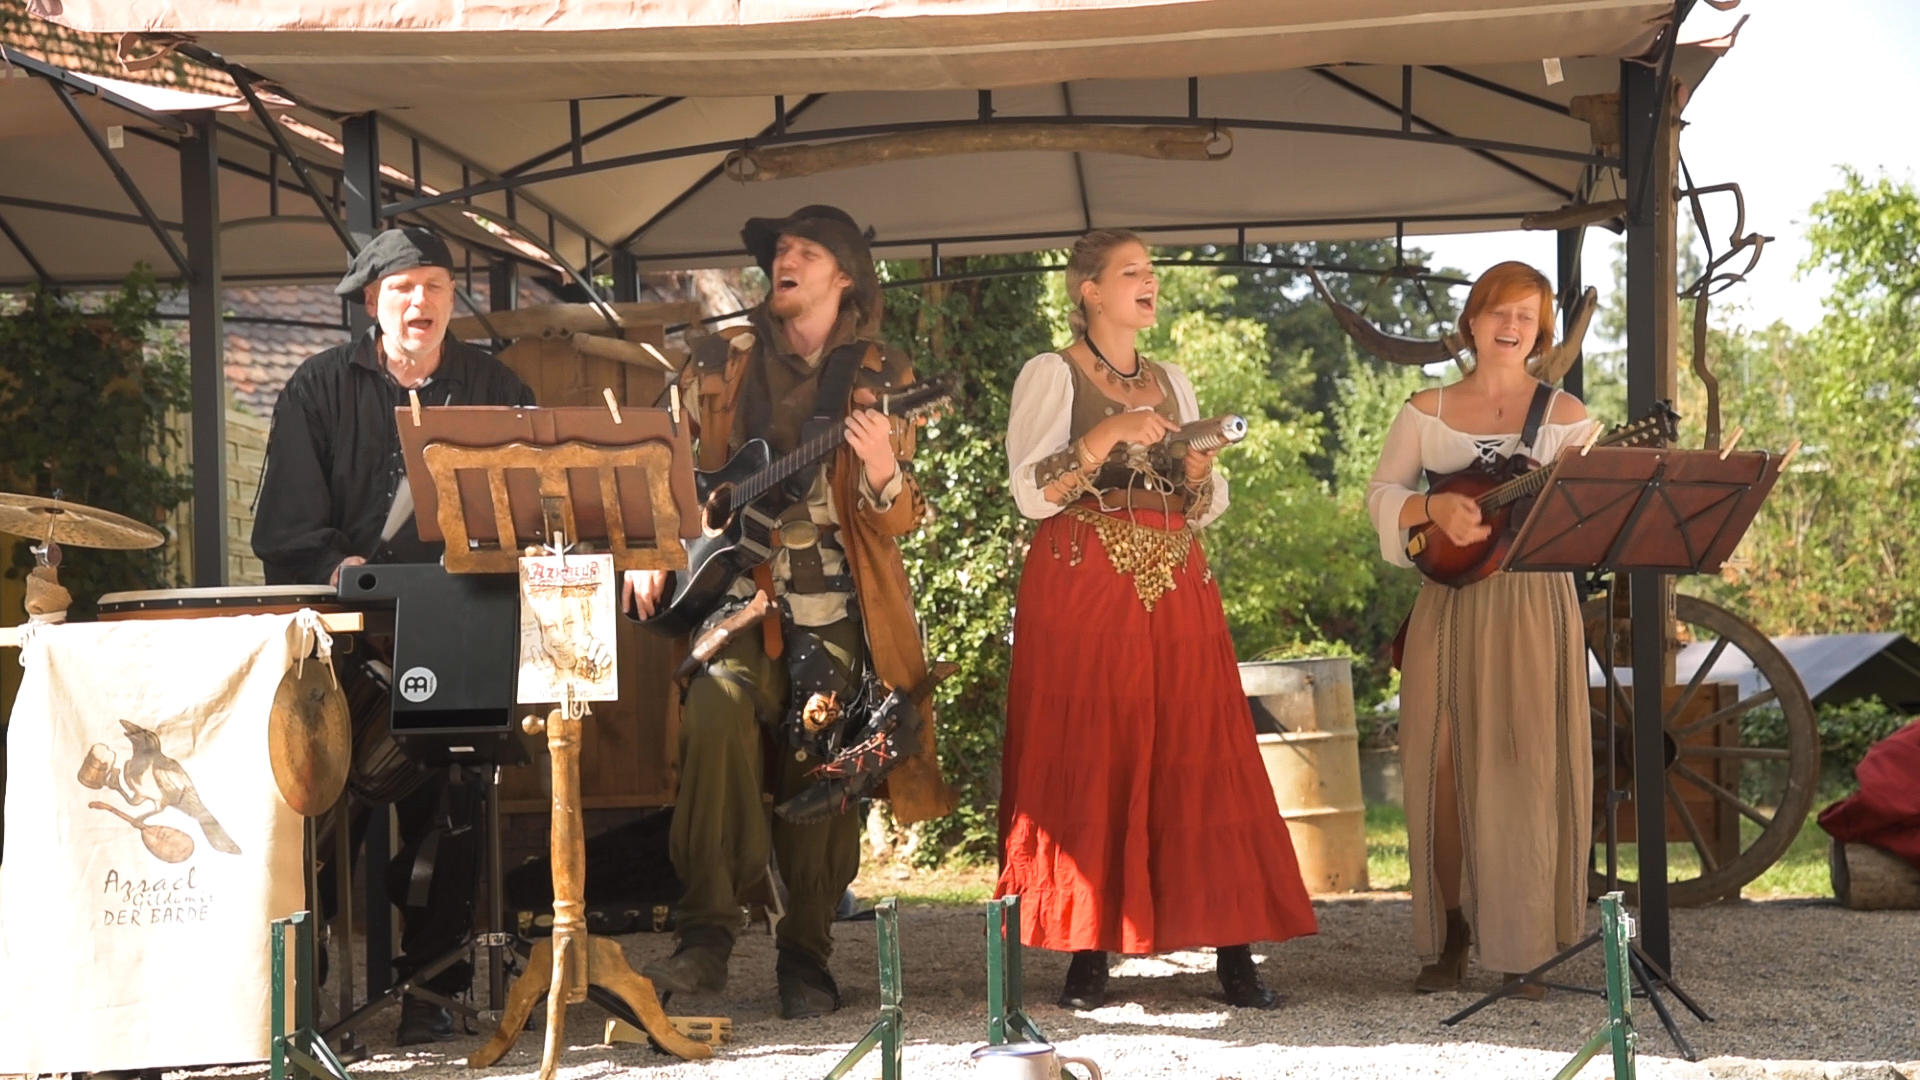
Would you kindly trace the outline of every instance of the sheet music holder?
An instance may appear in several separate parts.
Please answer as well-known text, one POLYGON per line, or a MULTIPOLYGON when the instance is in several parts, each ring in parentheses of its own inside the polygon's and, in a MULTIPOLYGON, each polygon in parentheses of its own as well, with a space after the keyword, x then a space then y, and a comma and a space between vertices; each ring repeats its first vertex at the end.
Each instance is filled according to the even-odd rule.
POLYGON ((513 572, 520 549, 563 532, 568 543, 592 542, 615 554, 616 569, 673 569, 685 566, 681 541, 700 535, 699 503, 694 488, 691 424, 677 404, 671 409, 589 407, 441 406, 414 412, 404 407, 394 410, 421 539, 447 542, 447 568, 453 572, 513 572), (446 486, 458 490, 458 499, 442 498, 446 486))
MULTIPOLYGON (((1510 572, 1606 572, 1634 574, 1636 588, 1657 582, 1661 574, 1716 573, 1738 544, 1778 478, 1787 456, 1764 451, 1740 452, 1593 446, 1563 451, 1517 533, 1500 569, 1510 572)), ((1677 986, 1668 972, 1634 941, 1629 958, 1632 975, 1672 1039, 1689 1060, 1698 1060, 1657 993, 1656 983, 1668 990, 1701 1021, 1712 1018, 1677 986)), ((1614 692, 1607 693, 1607 786, 1605 829, 1608 890, 1617 884, 1615 811, 1621 794, 1616 778, 1614 692)), ((1664 755, 1663 710, 1636 705, 1636 773, 1664 755)), ((1662 823, 1645 835, 1664 834, 1664 791, 1658 783, 1647 785, 1636 805, 1642 822, 1662 823)), ((1542 975, 1600 941, 1597 930, 1523 976, 1522 982, 1546 983, 1542 975)), ((1523 984, 1511 983, 1442 1021, 1454 1025, 1523 984)), ((1644 686, 1657 703, 1664 690, 1657 675, 1643 683, 1636 668, 1635 688, 1644 686)), ((1650 910, 1643 895, 1642 921, 1657 917, 1663 927, 1667 912, 1650 910)), ((1594 993, 1590 988, 1551 984, 1562 989, 1594 993)), ((1609 654, 1606 667, 1610 680, 1617 667, 1609 654)), ((1647 774, 1665 776, 1657 767, 1647 774)))
MULTIPOLYGON (((543 564, 579 557, 589 545, 611 554, 615 592, 620 571, 686 567, 684 539, 699 535, 702 517, 693 482, 692 424, 675 394, 667 410, 618 406, 609 392, 607 406, 555 408, 477 406, 395 410, 421 538, 446 541, 445 568, 454 574, 522 574, 522 554, 558 557, 527 560, 528 574, 543 564)), ((552 935, 533 944, 524 969, 509 988, 499 1024, 488 1042, 468 1057, 469 1067, 484 1067, 500 1060, 521 1034, 539 997, 547 996, 547 1023, 538 1077, 553 1080, 563 1048, 565 1008, 600 989, 614 1006, 622 1006, 657 1045, 684 1060, 709 1057, 712 1049, 679 1033, 665 1015, 651 982, 631 970, 617 942, 590 934, 584 921, 585 861, 579 761, 587 705, 574 691, 583 682, 606 682, 608 672, 579 677, 576 625, 568 622, 565 699, 545 716, 526 716, 522 730, 547 737, 552 777, 552 810, 549 843, 554 879, 552 935)), ((528 576, 520 576, 520 606, 528 605, 528 576)), ((597 554, 588 565, 605 566, 597 554)))
POLYGON ((1682 574, 1717 572, 1746 531, 1778 477, 1784 456, 1764 451, 1735 452, 1723 458, 1719 451, 1595 446, 1585 452, 1569 449, 1554 463, 1547 484, 1521 526, 1500 569, 1508 571, 1641 571, 1682 574))

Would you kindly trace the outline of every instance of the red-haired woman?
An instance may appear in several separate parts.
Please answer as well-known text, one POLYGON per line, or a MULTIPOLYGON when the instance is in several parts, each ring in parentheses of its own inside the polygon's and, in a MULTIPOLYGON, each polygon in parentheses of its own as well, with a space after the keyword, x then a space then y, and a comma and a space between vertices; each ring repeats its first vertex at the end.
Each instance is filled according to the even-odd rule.
POLYGON ((1172 457, 1164 438, 1199 413, 1192 385, 1176 366, 1151 362, 1135 350, 1136 335, 1155 322, 1158 286, 1147 249, 1132 233, 1102 230, 1079 239, 1066 269, 1076 342, 1028 361, 1015 384, 1007 440, 1012 485, 1022 514, 1042 521, 1027 556, 1017 599, 1000 813, 1003 866, 997 894, 1022 896, 1025 943, 1074 953, 1060 1001, 1066 1008, 1096 1008, 1106 1000, 1108 952, 1143 954, 1215 945, 1217 976, 1230 1005, 1272 1009, 1280 998, 1262 984, 1248 944, 1310 934, 1317 928, 1288 835, 1262 765, 1219 594, 1193 532, 1225 511, 1228 491, 1208 452, 1172 457))
MULTIPOLYGON (((1456 988, 1465 974, 1469 945, 1477 943, 1482 967, 1511 977, 1537 966, 1583 935, 1591 816, 1592 771, 1582 623, 1569 574, 1497 573, 1461 588, 1426 581, 1413 608, 1403 660, 1399 733, 1405 785, 1416 950, 1425 964, 1414 981, 1420 993, 1456 988)), ((1404 549, 1410 529, 1433 521, 1456 543, 1472 543, 1489 534, 1475 500, 1458 494, 1427 494, 1421 481, 1478 465, 1492 467, 1516 452, 1542 464, 1585 440, 1593 425, 1579 399, 1541 383, 1528 368, 1552 343, 1553 293, 1547 278, 1522 262, 1503 262, 1484 273, 1471 289, 1459 326, 1475 364, 1456 384, 1417 392, 1390 425, 1367 501, 1388 562, 1411 566, 1404 549), (1538 418, 1531 446, 1522 443, 1532 415, 1538 418)), ((1543 997, 1546 987, 1527 982, 1515 991, 1529 998, 1543 997)))

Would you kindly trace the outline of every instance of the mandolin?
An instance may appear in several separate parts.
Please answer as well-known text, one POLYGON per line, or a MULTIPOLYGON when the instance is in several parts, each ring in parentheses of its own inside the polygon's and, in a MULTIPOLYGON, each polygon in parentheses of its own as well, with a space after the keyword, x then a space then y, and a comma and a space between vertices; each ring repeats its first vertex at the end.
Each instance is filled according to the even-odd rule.
MULTIPOLYGON (((1491 468, 1477 465, 1431 480, 1428 495, 1455 494, 1473 498, 1479 505, 1490 535, 1469 545, 1456 545, 1437 524, 1430 523, 1412 529, 1405 548, 1409 558, 1424 576, 1440 584, 1461 588, 1490 576, 1502 563, 1517 534, 1516 503, 1543 490, 1552 471, 1517 453, 1491 468)), ((1606 433, 1594 446, 1628 446, 1671 442, 1676 436, 1675 424, 1679 417, 1664 401, 1645 417, 1606 433)))

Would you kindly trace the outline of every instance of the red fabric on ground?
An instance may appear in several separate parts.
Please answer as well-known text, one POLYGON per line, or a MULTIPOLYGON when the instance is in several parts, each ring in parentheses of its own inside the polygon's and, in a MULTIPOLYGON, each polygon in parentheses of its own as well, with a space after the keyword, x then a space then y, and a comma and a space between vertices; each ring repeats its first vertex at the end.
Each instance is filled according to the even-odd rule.
POLYGON ((1830 836, 1844 843, 1866 843, 1896 855, 1920 869, 1920 721, 1915 721, 1872 746, 1855 770, 1861 788, 1856 794, 1832 804, 1820 813, 1817 821, 1830 836))
MULTIPOLYGON (((1262 764, 1219 594, 1197 543, 1172 589, 1148 613, 1129 579, 1114 571, 1092 527, 1062 515, 1044 521, 1029 551, 1018 594, 1000 813, 1002 870, 996 895, 1020 894, 1024 943, 1055 950, 1099 949, 1135 954, 1293 938, 1317 930, 1288 833, 1262 764), (1083 558, 1072 566, 1072 544, 1077 541, 1083 558)), ((1162 515, 1136 511, 1139 522, 1164 527, 1162 515)))

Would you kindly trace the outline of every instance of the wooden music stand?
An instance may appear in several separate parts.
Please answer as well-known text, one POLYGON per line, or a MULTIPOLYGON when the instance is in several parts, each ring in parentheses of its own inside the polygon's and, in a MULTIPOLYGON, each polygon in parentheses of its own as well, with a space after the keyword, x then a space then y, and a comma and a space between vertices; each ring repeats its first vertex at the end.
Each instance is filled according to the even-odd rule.
POLYGON ((1595 446, 1586 451, 1568 450, 1551 467, 1552 473, 1515 538, 1500 569, 1511 571, 1565 571, 1624 570, 1684 574, 1717 572, 1738 543, 1779 476, 1786 457, 1761 450, 1722 455, 1720 451, 1595 446))
MULTIPOLYGON (((597 446, 568 436, 567 414, 591 413, 607 421, 608 409, 437 408, 416 419, 407 409, 396 410, 423 536, 430 518, 447 541, 446 567, 450 572, 515 573, 522 543, 538 542, 555 548, 605 543, 616 569, 684 569, 683 529, 698 527, 698 505, 693 498, 691 440, 676 403, 672 410, 620 409, 596 434, 597 446), (510 435, 501 445, 476 445, 487 428, 510 435)), ((551 710, 544 720, 529 715, 523 724, 530 734, 545 733, 551 755, 553 811, 550 842, 555 900, 552 936, 533 944, 526 969, 510 986, 499 1026, 489 1041, 467 1059, 470 1067, 490 1067, 512 1047, 542 993, 549 998, 540 1079, 553 1080, 563 1039, 566 1006, 587 1000, 590 985, 619 998, 657 1045, 684 1060, 708 1058, 712 1048, 678 1033, 661 1006, 652 982, 630 969, 617 942, 588 934, 584 917, 585 858, 578 773, 584 703, 570 700, 551 710)))

